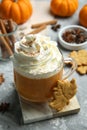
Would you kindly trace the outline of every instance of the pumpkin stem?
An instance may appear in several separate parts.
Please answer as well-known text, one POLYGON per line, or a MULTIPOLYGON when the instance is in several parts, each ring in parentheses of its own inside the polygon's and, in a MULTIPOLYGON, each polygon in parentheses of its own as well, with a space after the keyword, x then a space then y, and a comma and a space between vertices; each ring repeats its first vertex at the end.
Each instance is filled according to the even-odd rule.
POLYGON ((17 3, 18 1, 19 0, 15 0, 13 1, 17 3))

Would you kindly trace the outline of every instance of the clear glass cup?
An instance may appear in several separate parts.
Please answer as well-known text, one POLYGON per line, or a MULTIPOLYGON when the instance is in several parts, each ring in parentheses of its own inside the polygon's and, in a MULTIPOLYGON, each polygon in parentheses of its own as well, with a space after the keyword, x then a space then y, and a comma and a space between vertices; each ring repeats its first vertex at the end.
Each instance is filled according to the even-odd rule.
POLYGON ((17 29, 18 27, 16 23, 12 21, 11 25, 12 23, 12 27, 9 28, 8 25, 7 25, 3 27, 3 25, 0 25, 0 29, 1 27, 0 32, 0 60, 5 61, 9 60, 11 55, 13 54, 14 50, 14 45, 17 40, 17 29), (8 29, 8 33, 7 31, 8 29))
POLYGON ((17 69, 16 71, 14 67, 14 80, 17 91, 19 94, 21 100, 27 103, 30 102, 40 102, 38 103, 49 101, 52 96, 52 91, 53 93, 52 89, 56 84, 58 80, 67 79, 75 70, 77 66, 76 62, 73 60, 75 59, 69 58, 64 59, 62 55, 62 59, 61 64, 58 69, 57 73, 50 77, 50 76, 47 78, 38 78, 38 79, 26 77, 23 75, 17 72, 17 69), (66 70, 65 73, 62 72, 64 72, 64 68, 65 64, 67 64, 69 61, 72 65, 70 69, 69 67, 68 73, 66 70))

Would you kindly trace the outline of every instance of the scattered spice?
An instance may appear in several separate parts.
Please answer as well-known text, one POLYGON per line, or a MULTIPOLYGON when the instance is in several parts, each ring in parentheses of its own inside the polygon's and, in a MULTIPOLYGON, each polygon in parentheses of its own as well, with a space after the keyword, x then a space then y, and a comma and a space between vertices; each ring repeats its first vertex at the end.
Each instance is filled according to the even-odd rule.
POLYGON ((3 101, 0 105, 0 112, 4 112, 3 113, 7 111, 8 111, 10 104, 11 103, 5 103, 7 102, 3 103, 3 101))
POLYGON ((5 80, 3 74, 0 74, 0 86, 4 81, 5 80))
POLYGON ((58 29, 62 26, 60 24, 56 24, 52 26, 51 29, 56 32, 58 31, 58 29))
POLYGON ((31 46, 34 42, 36 39, 36 37, 31 37, 29 40, 21 44, 24 44, 26 46, 31 46))
POLYGON ((77 28, 79 29, 71 29, 64 32, 62 36, 64 38, 62 39, 69 43, 74 43, 79 44, 84 42, 87 41, 87 36, 85 31, 81 29, 77 28))
POLYGON ((17 47, 17 51, 20 52, 23 50, 19 48, 18 49, 17 47))

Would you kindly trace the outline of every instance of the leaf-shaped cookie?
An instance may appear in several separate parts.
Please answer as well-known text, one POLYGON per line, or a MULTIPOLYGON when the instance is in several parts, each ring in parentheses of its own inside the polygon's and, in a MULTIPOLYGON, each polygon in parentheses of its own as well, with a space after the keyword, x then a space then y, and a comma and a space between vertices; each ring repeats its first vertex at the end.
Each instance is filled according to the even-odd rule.
POLYGON ((77 68, 77 72, 78 72, 83 75, 83 74, 87 74, 87 66, 80 66, 77 68))
POLYGON ((70 81, 67 80, 65 81, 60 82, 62 81, 58 81, 58 86, 61 86, 62 92, 63 94, 68 100, 72 98, 76 93, 77 86, 76 83, 75 79, 73 79, 70 81))
POLYGON ((72 81, 64 80, 60 81, 62 80, 58 80, 57 86, 53 89, 53 100, 49 103, 51 104, 49 104, 51 108, 52 106, 52 108, 57 110, 58 111, 62 110, 64 107, 65 106, 69 103, 69 101, 76 93, 77 87, 75 79, 70 80, 72 81))
POLYGON ((72 58, 74 58, 77 63, 77 67, 76 71, 80 74, 82 75, 87 74, 87 50, 81 50, 77 51, 73 51, 68 55, 72 58))
POLYGON ((52 107, 52 108, 57 110, 58 111, 62 110, 64 106, 66 106, 69 102, 63 95, 59 95, 61 96, 57 96, 59 97, 51 102, 50 101, 50 105, 49 103, 50 107, 52 107))

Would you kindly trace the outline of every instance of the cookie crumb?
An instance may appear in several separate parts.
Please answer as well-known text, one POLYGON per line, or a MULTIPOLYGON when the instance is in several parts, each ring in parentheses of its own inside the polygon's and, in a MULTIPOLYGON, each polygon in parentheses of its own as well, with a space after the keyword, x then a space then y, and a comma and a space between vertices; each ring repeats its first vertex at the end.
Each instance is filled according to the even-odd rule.
POLYGON ((3 74, 0 74, 0 86, 5 80, 3 74))

